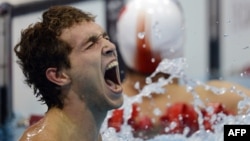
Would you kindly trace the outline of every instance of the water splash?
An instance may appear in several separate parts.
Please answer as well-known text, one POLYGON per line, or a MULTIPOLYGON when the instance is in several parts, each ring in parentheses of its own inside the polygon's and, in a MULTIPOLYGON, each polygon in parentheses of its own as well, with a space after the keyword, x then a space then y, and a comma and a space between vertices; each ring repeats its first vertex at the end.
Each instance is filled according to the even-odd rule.
MULTIPOLYGON (((162 60, 155 71, 146 80, 147 85, 140 90, 140 84, 136 82, 135 88, 139 90, 139 94, 131 97, 124 96, 124 103, 122 107, 120 107, 124 109, 124 118, 126 122, 129 119, 132 111, 132 104, 135 102, 141 102, 143 97, 151 97, 151 93, 155 93, 162 94, 165 92, 164 86, 172 82, 172 78, 178 78, 183 81, 186 86, 186 90, 192 94, 194 102, 194 107, 198 115, 202 114, 198 107, 204 107, 208 113, 213 113, 213 108, 206 106, 197 94, 194 88, 197 86, 204 86, 205 89, 214 92, 214 94, 221 95, 228 91, 235 93, 244 98, 238 104, 238 110, 240 114, 246 107, 250 107, 250 98, 246 94, 239 90, 234 86, 228 89, 224 88, 219 88, 207 85, 199 81, 188 78, 185 74, 184 71, 187 66, 185 58, 177 58, 179 59, 170 60, 166 59, 162 60), (161 73, 172 74, 168 79, 162 78, 157 82, 153 82, 152 79, 157 73, 161 73)), ((169 134, 159 135, 151 139, 148 139, 148 141, 204 141, 223 141, 224 135, 223 136, 224 129, 224 125, 237 124, 250 124, 250 110, 247 110, 245 115, 227 115, 223 114, 213 115, 210 122, 213 123, 216 121, 216 125, 212 125, 213 132, 205 130, 202 124, 204 120, 201 115, 198 119, 199 125, 199 130, 190 136, 186 137, 189 129, 185 129, 183 134, 169 134)), ((107 118, 112 115, 110 110, 108 114, 101 129, 102 136, 104 141, 145 141, 142 139, 133 137, 132 131, 132 127, 127 124, 125 121, 124 124, 121 128, 121 132, 117 133, 114 128, 107 128, 107 118)), ((164 130, 168 130, 176 125, 175 124, 174 121, 169 127, 164 130)), ((155 115, 160 114, 158 108, 154 110, 155 115)))

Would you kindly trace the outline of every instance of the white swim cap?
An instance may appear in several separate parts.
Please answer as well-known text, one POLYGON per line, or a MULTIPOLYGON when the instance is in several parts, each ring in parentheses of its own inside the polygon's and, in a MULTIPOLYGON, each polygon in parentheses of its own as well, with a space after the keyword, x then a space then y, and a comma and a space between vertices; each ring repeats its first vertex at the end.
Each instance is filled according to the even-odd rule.
POLYGON ((120 52, 126 65, 130 68, 136 71, 143 73, 152 73, 155 69, 160 61, 164 58, 172 59, 176 58, 183 57, 184 28, 184 19, 181 7, 179 5, 175 0, 130 0, 121 11, 117 24, 117 39, 120 52))

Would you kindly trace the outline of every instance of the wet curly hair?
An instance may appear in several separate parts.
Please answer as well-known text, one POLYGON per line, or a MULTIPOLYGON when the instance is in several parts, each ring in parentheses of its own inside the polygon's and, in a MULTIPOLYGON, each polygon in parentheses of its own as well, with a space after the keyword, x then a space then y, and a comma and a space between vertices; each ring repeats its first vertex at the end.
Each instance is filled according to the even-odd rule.
POLYGON ((22 70, 25 77, 25 81, 29 87, 31 87, 34 91, 34 95, 39 98, 39 102, 40 101, 48 106, 48 109, 55 106, 61 108, 63 107, 63 102, 62 100, 63 96, 61 92, 60 86, 57 85, 48 80, 46 76, 46 69, 52 67, 57 68, 57 71, 59 71, 63 68, 70 68, 70 62, 68 56, 73 48, 67 43, 59 38, 63 30, 83 21, 95 21, 95 16, 90 13, 82 11, 73 7, 64 5, 65 6, 53 6, 43 13, 41 22, 38 22, 29 26, 25 29, 21 31, 21 37, 20 42, 15 45, 14 50, 15 53, 18 58, 17 62, 20 66, 22 70))

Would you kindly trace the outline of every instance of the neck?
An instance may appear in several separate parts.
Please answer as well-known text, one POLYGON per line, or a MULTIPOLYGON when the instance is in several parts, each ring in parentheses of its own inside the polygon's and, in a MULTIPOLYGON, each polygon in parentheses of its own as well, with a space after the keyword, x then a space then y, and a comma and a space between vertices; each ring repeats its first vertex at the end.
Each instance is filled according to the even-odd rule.
POLYGON ((65 105, 63 109, 62 109, 64 113, 68 116, 76 130, 74 132, 72 136, 74 136, 78 139, 74 139, 76 140, 82 138, 80 139, 84 139, 87 141, 99 141, 101 140, 100 133, 100 129, 105 117, 107 113, 107 112, 94 111, 89 108, 82 100, 80 100, 78 96, 74 94, 69 95, 69 96, 67 101, 65 101, 65 105), (70 99, 74 99, 75 100, 70 100, 70 99))

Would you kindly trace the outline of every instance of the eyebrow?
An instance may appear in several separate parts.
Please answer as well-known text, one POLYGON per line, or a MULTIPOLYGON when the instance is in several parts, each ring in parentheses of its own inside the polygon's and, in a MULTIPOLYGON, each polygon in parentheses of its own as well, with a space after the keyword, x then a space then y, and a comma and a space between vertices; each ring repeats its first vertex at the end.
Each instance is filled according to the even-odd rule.
POLYGON ((103 32, 98 35, 93 35, 88 38, 86 42, 86 43, 90 42, 94 42, 98 40, 99 40, 100 37, 104 37, 108 35, 106 32, 103 32))
POLYGON ((102 35, 103 37, 108 36, 107 32, 103 32, 102 35))
POLYGON ((105 32, 101 32, 100 34, 97 34, 89 36, 88 38, 81 43, 81 46, 84 46, 90 42, 94 42, 98 41, 100 37, 105 37, 109 35, 105 32))
POLYGON ((86 43, 90 42, 94 42, 98 40, 102 35, 103 34, 98 34, 100 35, 92 35, 87 39, 86 43))

